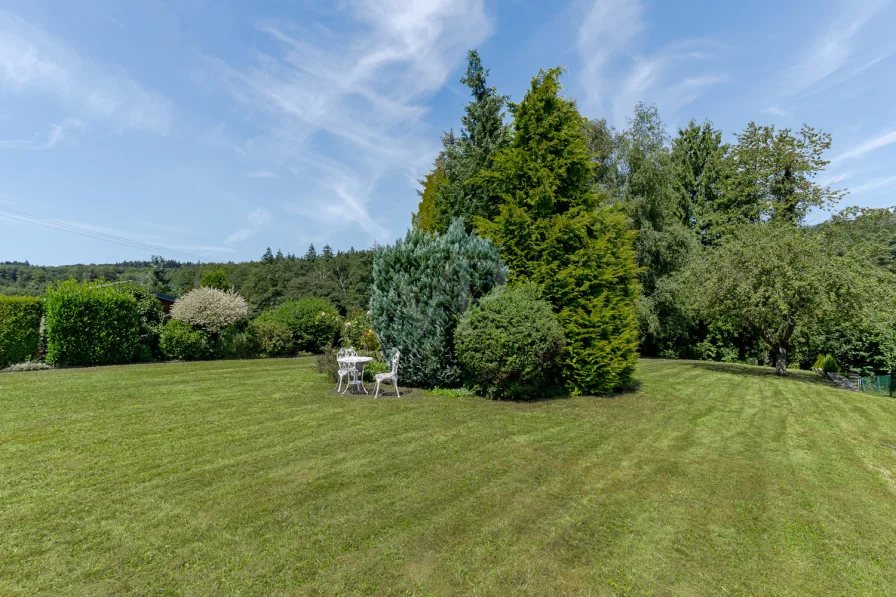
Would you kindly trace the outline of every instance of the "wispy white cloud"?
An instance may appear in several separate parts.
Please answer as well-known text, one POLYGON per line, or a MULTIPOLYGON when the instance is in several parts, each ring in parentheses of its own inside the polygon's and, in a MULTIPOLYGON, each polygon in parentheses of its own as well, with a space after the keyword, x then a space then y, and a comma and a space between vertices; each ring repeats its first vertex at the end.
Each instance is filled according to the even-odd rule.
MULTIPOLYGON (((353 225, 372 236, 388 235, 388 227, 367 205, 384 191, 377 186, 380 181, 398 178, 415 179, 428 167, 438 150, 438 133, 424 121, 428 111, 423 101, 441 88, 463 62, 465 51, 481 42, 491 29, 481 0, 362 0, 337 6, 353 22, 346 33, 337 35, 319 24, 299 27, 280 22, 260 22, 256 31, 267 39, 266 53, 254 52, 249 66, 204 56, 234 99, 252 109, 245 111, 263 133, 248 151, 268 152, 303 179, 303 196, 291 208, 326 225, 353 225), (321 154, 320 145, 326 146, 330 155, 338 156, 323 171, 309 164, 321 154)), ((413 197, 411 185, 403 192, 413 197)), ((210 77, 200 77, 204 85, 210 77)))
POLYGON ((171 126, 172 106, 170 100, 158 93, 144 89, 119 67, 104 67, 81 57, 75 49, 64 42, 16 15, 0 10, 0 92, 7 95, 28 97, 51 96, 66 106, 66 110, 76 112, 79 119, 113 123, 118 130, 144 130, 165 135, 171 126))
POLYGON ((593 0, 586 11, 578 32, 578 51, 583 65, 579 78, 587 103, 601 110, 618 126, 622 126, 636 103, 640 101, 657 104, 661 110, 672 112, 682 109, 712 88, 727 81, 727 74, 716 72, 700 72, 699 64, 711 61, 719 45, 707 39, 685 39, 669 44, 657 52, 645 55, 636 52, 639 34, 647 28, 643 20, 644 9, 640 0, 593 0))
POLYGON ((783 109, 777 104, 772 104, 762 110, 762 113, 767 114, 773 116, 784 117, 788 116, 788 112, 783 109))
MULTIPOLYGON (((890 0, 861 0, 844 4, 844 11, 833 19, 829 27, 824 30, 806 50, 799 62, 780 76, 779 85, 789 93, 797 93, 811 90, 848 65, 851 59, 855 58, 863 30, 890 2, 890 0)), ((874 61, 860 66, 858 72, 870 67, 874 61)))
POLYGON ((866 154, 890 145, 896 142, 896 130, 875 137, 857 145, 849 150, 842 153, 834 157, 831 161, 832 164, 864 156, 866 154))
POLYGON ((48 132, 46 136, 36 135, 29 139, 10 139, 4 140, 0 139, 0 148, 6 148, 19 149, 33 151, 39 151, 51 149, 55 147, 65 139, 73 137, 77 132, 84 128, 84 123, 77 119, 67 119, 62 122, 57 124, 51 124, 48 132))
POLYGON ((249 178, 258 179, 271 179, 279 177, 276 173, 268 170, 260 170, 246 173, 245 176, 249 178))
POLYGON ((250 238, 262 230, 265 226, 271 222, 272 218, 271 214, 263 208, 257 208, 248 214, 247 219, 248 225, 239 229, 227 236, 225 243, 230 244, 244 241, 250 238))
POLYGON ((854 195, 891 185, 896 183, 896 175, 881 178, 873 179, 868 182, 850 189, 850 194, 854 195))
MULTIPOLYGON (((630 43, 644 28, 642 20, 643 7, 638 0, 595 0, 586 13, 578 32, 578 49, 583 61, 583 66, 580 79, 585 92, 587 101, 602 108, 602 95, 611 91, 606 86, 606 70, 612 60, 627 48, 630 43)), ((642 77, 650 73, 643 73, 646 69, 642 66, 642 77)))

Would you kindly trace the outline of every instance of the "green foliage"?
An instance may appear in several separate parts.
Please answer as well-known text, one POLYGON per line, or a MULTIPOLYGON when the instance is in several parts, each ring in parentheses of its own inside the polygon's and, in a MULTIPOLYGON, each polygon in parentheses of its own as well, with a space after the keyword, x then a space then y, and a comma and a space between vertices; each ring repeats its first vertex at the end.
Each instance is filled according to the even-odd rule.
POLYGON ((687 126, 678 130, 678 134, 672 142, 671 161, 673 172, 673 186, 679 208, 679 213, 682 223, 696 231, 701 242, 709 244, 718 240, 712 229, 715 211, 719 209, 723 182, 723 163, 729 147, 722 143, 722 132, 714 128, 712 122, 706 121, 701 125, 692 119, 687 126))
POLYGON ((814 369, 820 370, 826 373, 835 373, 840 371, 836 358, 829 354, 819 354, 813 366, 814 369))
POLYGON ((40 339, 40 325, 43 312, 43 304, 40 298, 32 297, 22 297, 0 296, 0 369, 27 360, 34 354, 38 347, 40 339))
POLYGON ((636 261, 640 269, 641 296, 639 302, 639 316, 642 335, 642 350, 649 354, 656 354, 660 348, 687 337, 688 320, 684 315, 685 306, 678 287, 669 279, 686 264, 697 244, 696 236, 686 223, 689 218, 689 201, 683 201, 676 189, 675 171, 664 125, 655 107, 638 104, 628 129, 618 138, 617 160, 620 165, 618 192, 633 229, 637 231, 635 242, 636 261))
POLYGON ((763 341, 775 354, 777 372, 782 375, 786 372, 790 343, 795 331, 839 314, 861 312, 863 302, 875 300, 864 292, 857 272, 858 264, 841 257, 830 255, 814 234, 786 223, 745 224, 732 232, 722 245, 714 249, 705 249, 701 258, 694 262, 689 270, 692 306, 705 318, 728 318, 763 341))
POLYGON ((409 231, 405 238, 378 252, 374 264, 374 281, 370 309, 373 328, 388 355, 397 349, 401 351, 402 380, 411 385, 425 387, 457 385, 461 379, 454 349, 454 331, 459 317, 468 307, 505 279, 506 269, 501 262, 497 249, 489 242, 465 231, 463 222, 458 220, 443 234, 430 235, 418 230, 409 231))
POLYGON ((775 130, 775 126, 760 126, 750 122, 743 132, 736 135, 737 143, 732 145, 724 163, 724 185, 722 201, 709 217, 714 225, 723 231, 740 222, 758 223, 766 221, 794 224, 802 223, 811 208, 826 208, 837 203, 846 193, 819 184, 814 180, 829 162, 823 159, 823 153, 831 147, 831 136, 805 124, 797 134, 790 129, 775 130))
POLYGON ((428 395, 444 398, 452 399, 469 398, 475 397, 474 392, 464 386, 459 388, 434 388, 427 391, 428 395))
POLYGON ((199 286, 212 288, 224 291, 228 290, 232 287, 227 280, 226 274, 223 269, 219 268, 204 272, 199 286))
POLYGON ((425 178, 419 181, 424 186, 420 192, 421 200, 418 206, 418 211, 412 215, 412 226, 425 232, 434 232, 436 229, 435 210, 436 206, 436 198, 440 191, 440 187, 446 183, 446 176, 444 167, 439 164, 444 161, 441 154, 433 170, 428 173, 425 178))
POLYGON ((143 362, 151 361, 153 357, 161 357, 161 352, 159 341, 161 331, 164 323, 165 315, 161 304, 152 291, 140 284, 130 282, 116 285, 121 291, 129 293, 135 298, 140 319, 139 339, 141 347, 146 347, 138 350, 138 361, 143 362), (147 360, 147 354, 152 355, 147 360))
POLYGON ((638 268, 634 260, 633 236, 624 213, 617 207, 608 207, 593 187, 593 166, 584 129, 586 124, 573 102, 560 96, 559 69, 552 69, 537 76, 522 102, 514 107, 514 145, 495 156, 495 170, 480 174, 501 204, 499 213, 492 221, 476 220, 477 228, 500 247, 502 259, 509 266, 511 282, 534 282, 552 304, 567 338, 564 374, 567 389, 578 394, 612 392, 630 383, 637 358, 638 336, 636 310, 638 268))
POLYGON ((494 399, 518 400, 541 397, 556 392, 561 386, 561 357, 564 344, 564 335, 549 303, 538 298, 537 293, 529 286, 514 289, 498 288, 469 309, 461 318, 455 333, 456 352, 467 384, 475 393, 494 399))
POLYGON ((261 318, 253 321, 249 324, 247 332, 257 355, 261 357, 280 357, 294 354, 295 343, 291 329, 286 323, 272 319, 261 318))
POLYGON ((172 294, 173 288, 170 275, 166 268, 167 264, 163 257, 159 256, 152 256, 151 261, 151 268, 149 274, 149 287, 152 292, 156 292, 168 295, 172 294))
POLYGON ((273 309, 262 314, 255 322, 261 323, 274 321, 281 323, 288 327, 292 336, 292 345, 288 353, 304 352, 319 354, 333 346, 336 342, 341 330, 341 320, 334 305, 325 299, 306 298, 286 302, 273 309))
POLYGON ((344 321, 341 332, 341 345, 344 347, 350 347, 368 352, 375 352, 379 351, 381 347, 377 337, 373 329, 373 325, 370 319, 370 311, 354 310, 344 321))
POLYGON ((140 345, 141 313, 137 300, 132 292, 119 286, 95 282, 81 283, 71 280, 60 284, 48 291, 45 299, 47 346, 47 360, 54 365, 100 365, 126 363, 132 361, 140 345))
POLYGON ((219 334, 212 345, 214 356, 221 359, 249 359, 259 357, 258 344, 248 331, 243 330, 241 326, 231 326, 219 334))
POLYGON ((185 322, 179 320, 171 319, 166 322, 161 334, 160 343, 163 354, 169 359, 187 361, 209 359, 214 356, 214 348, 208 333, 185 322))
POLYGON ((465 108, 460 136, 456 138, 451 132, 444 136, 442 158, 440 166, 445 171, 444 180, 437 182, 435 208, 435 230, 444 233, 460 217, 468 228, 476 217, 492 217, 497 208, 478 174, 493 167, 493 160, 496 153, 509 145, 510 139, 507 127, 503 120, 503 113, 507 98, 498 94, 495 88, 487 86, 488 69, 483 69, 478 52, 469 51, 467 71, 461 82, 469 87, 473 99, 465 108))

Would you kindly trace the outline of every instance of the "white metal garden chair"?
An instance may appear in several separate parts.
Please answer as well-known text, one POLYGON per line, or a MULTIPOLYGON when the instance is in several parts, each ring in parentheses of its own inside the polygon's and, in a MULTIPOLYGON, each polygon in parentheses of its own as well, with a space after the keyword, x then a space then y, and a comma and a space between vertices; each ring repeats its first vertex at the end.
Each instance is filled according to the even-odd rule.
POLYGON ((396 394, 399 398, 400 396, 398 385, 398 377, 400 353, 397 349, 392 358, 392 366, 391 371, 375 375, 376 383, 376 388, 374 398, 378 397, 378 393, 382 382, 391 382, 395 388, 396 394))
POLYGON ((346 376, 351 377, 354 373, 356 369, 355 363, 347 363, 339 362, 339 359, 346 357, 353 357, 358 356, 356 351, 352 348, 344 348, 337 351, 337 359, 338 367, 337 372, 338 378, 338 382, 336 390, 337 394, 341 388, 343 380, 346 376))

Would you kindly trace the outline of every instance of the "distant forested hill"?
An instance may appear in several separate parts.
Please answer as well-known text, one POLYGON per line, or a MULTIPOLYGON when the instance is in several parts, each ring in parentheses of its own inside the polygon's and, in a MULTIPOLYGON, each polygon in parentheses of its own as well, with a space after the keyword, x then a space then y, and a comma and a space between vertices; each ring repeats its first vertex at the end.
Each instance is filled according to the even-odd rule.
POLYGON ((158 260, 154 262, 125 262, 114 264, 102 264, 55 266, 39 266, 18 262, 0 262, 0 294, 15 295, 42 295, 50 284, 72 278, 83 281, 102 279, 109 281, 133 280, 144 284, 156 291, 165 292, 178 296, 199 285, 202 275, 209 271, 222 269, 231 285, 248 300, 253 312, 259 312, 288 299, 312 296, 327 298, 344 312, 357 308, 367 309, 372 279, 373 250, 364 250, 333 253, 326 247, 321 255, 310 251, 303 257, 274 255, 269 252, 259 261, 236 263, 206 263, 200 264, 158 260))

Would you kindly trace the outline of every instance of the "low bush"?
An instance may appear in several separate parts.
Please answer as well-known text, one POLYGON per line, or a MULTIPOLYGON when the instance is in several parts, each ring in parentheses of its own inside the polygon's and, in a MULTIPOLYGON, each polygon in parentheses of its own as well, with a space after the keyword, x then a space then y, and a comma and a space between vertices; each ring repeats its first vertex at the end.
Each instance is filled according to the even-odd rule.
POLYGON ((227 359, 249 359, 259 356, 256 343, 248 331, 244 331, 238 326, 231 326, 219 334, 213 346, 213 353, 216 358, 227 359))
POLYGON ((214 357, 214 347, 208 333, 185 322, 175 319, 171 319, 166 322, 161 335, 160 342, 162 351, 166 358, 174 360, 182 360, 186 361, 208 359, 214 357))
POLYGON ((249 324, 247 333, 256 355, 260 357, 281 357, 293 354, 294 343, 291 330, 285 323, 271 319, 256 319, 249 324))
POLYGON ((223 291, 215 288, 205 287, 200 287, 189 292, 175 302, 171 309, 171 318, 187 323, 194 327, 200 328, 213 335, 219 333, 228 327, 236 324, 245 319, 248 313, 248 306, 244 298, 232 291, 223 291))
POLYGON ((153 293, 143 285, 132 282, 116 285, 119 289, 130 294, 135 298, 140 319, 139 341, 141 346, 147 348, 149 352, 139 347, 134 359, 139 362, 147 362, 162 356, 159 341, 160 336, 164 323, 165 317, 162 305, 153 293))
POLYGON ((293 343, 290 353, 305 352, 320 354, 335 345, 340 333, 341 320, 334 305, 327 300, 314 298, 306 298, 286 302, 275 308, 261 314, 255 321, 266 322, 275 321, 285 324, 291 331, 293 343))
POLYGON ((25 362, 14 364, 7 368, 6 371, 17 372, 37 371, 54 369, 51 366, 40 361, 25 361, 25 362))
POLYGON ((38 348, 40 340, 40 328, 43 306, 41 299, 34 297, 22 297, 0 296, 0 370, 14 363, 19 363, 28 359, 35 353, 38 348))
POLYGON ((45 301, 46 321, 47 361, 55 365, 102 365, 132 362, 140 344, 141 318, 138 302, 131 293, 117 285, 104 284, 100 281, 83 283, 71 279, 48 290, 45 301))
POLYGON ((436 388, 427 391, 427 394, 438 397, 454 399, 461 398, 468 398, 475 397, 475 393, 466 387, 462 387, 460 388, 436 388))
POLYGON ((316 368, 319 373, 323 373, 330 380, 334 382, 338 381, 338 376, 337 372, 339 367, 337 360, 337 350, 330 348, 316 356, 316 368))
POLYGON ((557 391, 560 386, 560 365, 564 344, 564 335, 549 303, 538 298, 537 293, 530 287, 512 289, 500 288, 485 297, 462 316, 455 333, 455 345, 467 386, 478 394, 494 399, 521 399, 541 397, 557 391))
POLYGON ((825 355, 820 354, 812 367, 825 373, 836 373, 840 371, 840 369, 836 359, 830 354, 825 355))

